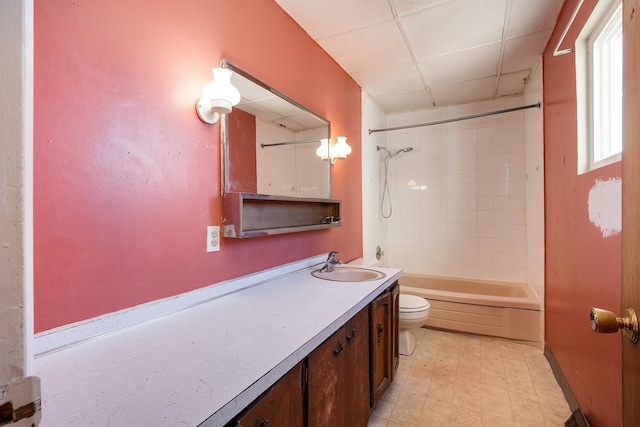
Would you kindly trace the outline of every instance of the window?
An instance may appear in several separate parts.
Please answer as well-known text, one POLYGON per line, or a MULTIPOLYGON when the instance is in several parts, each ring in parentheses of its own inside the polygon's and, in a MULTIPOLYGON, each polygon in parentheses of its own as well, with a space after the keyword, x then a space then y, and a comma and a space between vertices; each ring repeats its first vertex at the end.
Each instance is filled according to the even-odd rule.
POLYGON ((622 10, 620 0, 600 1, 576 43, 576 64, 577 70, 579 121, 579 173, 583 173, 620 160, 622 148, 622 10))

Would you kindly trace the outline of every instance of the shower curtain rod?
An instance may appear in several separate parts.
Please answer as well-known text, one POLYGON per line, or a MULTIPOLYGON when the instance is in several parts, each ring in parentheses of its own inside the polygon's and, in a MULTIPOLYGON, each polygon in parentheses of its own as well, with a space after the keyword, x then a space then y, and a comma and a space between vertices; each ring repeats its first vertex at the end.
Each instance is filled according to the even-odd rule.
POLYGON ((271 143, 267 144, 262 143, 260 144, 261 148, 274 147, 276 146, 291 145, 303 144, 308 143, 319 142, 322 140, 318 139, 310 139, 306 140, 294 141, 275 143, 271 143))
POLYGON ((406 129, 418 127, 429 126, 448 123, 453 122, 470 119, 483 117, 487 116, 500 114, 528 109, 533 108, 540 108, 542 103, 538 102, 538 103, 517 107, 501 110, 461 117, 425 123, 409 125, 400 126, 388 128, 378 129, 369 129, 369 134, 381 132, 406 129))

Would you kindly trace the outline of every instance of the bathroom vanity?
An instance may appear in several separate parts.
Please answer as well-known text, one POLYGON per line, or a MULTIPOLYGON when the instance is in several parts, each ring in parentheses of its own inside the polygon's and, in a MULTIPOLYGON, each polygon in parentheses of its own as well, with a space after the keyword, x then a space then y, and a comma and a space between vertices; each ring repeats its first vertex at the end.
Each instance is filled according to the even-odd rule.
POLYGON ((399 288, 397 280, 367 306, 363 308, 325 341, 231 422, 227 426, 265 426, 269 424, 281 426, 366 426, 372 409, 390 385, 399 362, 397 321, 399 288))
MULTIPOLYGON (((141 307, 145 314, 145 322, 100 334, 75 344, 53 346, 35 357, 33 372, 42 379, 43 426, 130 425, 183 426, 265 425, 358 425, 350 419, 357 416, 365 426, 372 407, 393 379, 394 341, 393 287, 403 272, 398 269, 374 268, 387 274, 384 278, 361 282, 336 282, 312 277, 311 272, 321 260, 305 260, 307 267, 285 266, 230 281, 161 302, 172 303, 178 298, 185 298, 184 308, 161 315, 149 315, 150 306, 141 307), (348 412, 357 406, 357 412, 348 412)), ((77 335, 81 326, 71 324, 69 333, 77 335)), ((83 326, 89 327, 105 319, 94 319, 83 326)), ((51 340, 51 336, 41 336, 36 340, 51 340)), ((121 325, 121 317, 112 321, 121 325)))

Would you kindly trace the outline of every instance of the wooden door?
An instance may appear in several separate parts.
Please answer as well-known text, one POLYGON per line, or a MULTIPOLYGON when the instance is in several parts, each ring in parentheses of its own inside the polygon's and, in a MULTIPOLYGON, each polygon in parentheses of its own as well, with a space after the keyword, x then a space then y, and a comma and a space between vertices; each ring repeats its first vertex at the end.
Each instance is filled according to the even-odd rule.
POLYGON ((282 378, 256 402, 250 408, 237 422, 237 427, 263 427, 267 426, 298 427, 305 425, 305 408, 303 380, 304 361, 298 364, 282 378))
MULTIPOLYGON (((623 60, 624 64, 623 81, 623 143, 622 166, 622 269, 621 314, 629 307, 640 313, 640 98, 640 0, 623 0, 623 60)), ((640 425, 640 361, 640 343, 634 344, 623 336, 622 351, 623 424, 630 427, 640 425)))
POLYGON ((392 309, 393 301, 391 292, 385 292, 370 304, 370 351, 371 406, 374 407, 378 401, 390 386, 392 378, 393 360, 393 332, 392 328, 393 322, 392 318, 393 314, 392 309))
POLYGON ((324 426, 331 427, 339 426, 362 427, 367 427, 370 410, 369 399, 369 369, 368 308, 364 308, 308 357, 308 418, 310 427, 324 426))

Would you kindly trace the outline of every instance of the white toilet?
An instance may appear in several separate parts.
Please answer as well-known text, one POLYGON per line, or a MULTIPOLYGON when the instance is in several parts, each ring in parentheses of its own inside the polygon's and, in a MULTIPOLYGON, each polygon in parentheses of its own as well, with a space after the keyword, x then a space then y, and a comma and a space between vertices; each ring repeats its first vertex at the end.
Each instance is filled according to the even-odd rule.
POLYGON ((403 355, 411 355, 415 349, 415 343, 414 330, 424 325, 429 315, 430 306, 429 302, 425 299, 417 296, 404 294, 401 293, 399 297, 399 353, 403 355))
MULTIPOLYGON (((428 301, 424 298, 412 295, 406 295, 401 293, 399 297, 399 353, 403 355, 411 355, 415 349, 415 343, 414 330, 424 325, 429 315, 430 305, 428 301)), ((375 259, 368 259, 358 258, 348 264, 360 267, 367 267, 378 266, 379 262, 375 259)))

